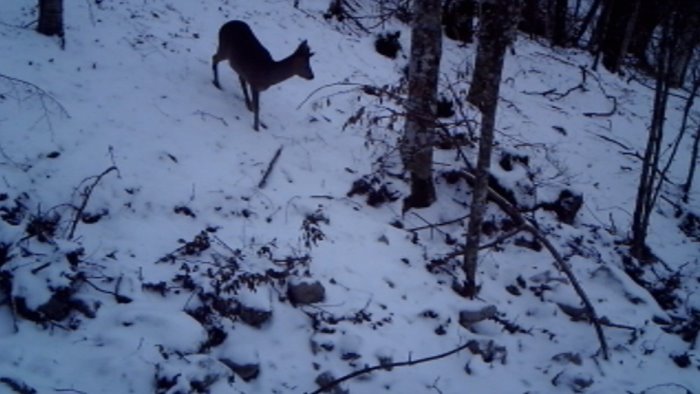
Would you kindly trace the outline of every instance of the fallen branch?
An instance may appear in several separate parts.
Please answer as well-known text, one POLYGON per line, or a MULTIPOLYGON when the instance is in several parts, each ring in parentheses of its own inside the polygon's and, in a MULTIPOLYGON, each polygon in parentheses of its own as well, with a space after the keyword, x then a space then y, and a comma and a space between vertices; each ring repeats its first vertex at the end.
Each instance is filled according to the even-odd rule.
MULTIPOLYGON (((118 170, 116 166, 110 166, 107 170, 103 171, 100 175, 96 176, 92 184, 84 188, 83 193, 82 192, 83 199, 80 207, 77 208, 74 218, 72 222, 68 236, 68 240, 72 240, 79 221, 82 216, 90 197, 92 192, 97 185, 104 176, 113 171, 117 171, 118 170)), ((84 182, 90 178, 86 178, 83 182, 84 182)))
POLYGON ((607 117, 611 116, 615 114, 617 110, 617 98, 613 96, 609 95, 605 95, 608 99, 612 100, 613 105, 611 110, 608 112, 603 113, 589 112, 584 112, 583 115, 587 117, 607 117))
POLYGON ((322 386, 309 394, 319 394, 332 388, 339 385, 341 383, 359 376, 378 370, 388 370, 397 367, 411 366, 440 359, 452 355, 473 345, 472 341, 467 342, 467 343, 449 351, 439 354, 415 360, 411 360, 409 355, 409 360, 401 362, 391 363, 386 363, 364 368, 353 372, 332 381, 322 386))
POLYGON ((226 122, 224 118, 217 116, 207 112, 200 110, 198 110, 193 113, 195 115, 199 115, 201 119, 210 118, 215 119, 221 122, 224 126, 228 127, 228 123, 226 122))
POLYGON ((275 153, 258 185, 258 188, 264 188, 267 182, 267 180, 276 162, 281 154, 281 152, 283 148, 284 147, 280 146, 275 153))

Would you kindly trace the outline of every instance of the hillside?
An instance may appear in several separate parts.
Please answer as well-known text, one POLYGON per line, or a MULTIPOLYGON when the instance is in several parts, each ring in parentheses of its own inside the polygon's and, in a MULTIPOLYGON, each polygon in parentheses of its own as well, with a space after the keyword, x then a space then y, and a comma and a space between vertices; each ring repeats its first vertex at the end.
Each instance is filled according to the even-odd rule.
MULTIPOLYGON (((603 326, 611 357, 604 361, 593 325, 569 316, 581 304, 568 279, 556 269, 553 258, 526 234, 508 238, 480 253, 480 298, 468 301, 450 288, 460 275, 458 250, 468 215, 469 185, 453 176, 465 167, 460 151, 473 161, 476 151, 472 143, 449 144, 436 151, 437 204, 401 214, 401 199, 408 192, 395 148, 403 124, 396 100, 410 43, 410 29, 397 21, 387 21, 368 34, 351 24, 323 19, 326 1, 245 1, 65 2, 67 48, 25 26, 36 18, 35 1, 23 0, 0 3, 0 324, 0 393, 309 393, 330 380, 370 366, 404 362, 467 348, 431 362, 378 370, 347 381, 331 392, 370 393, 700 393, 700 354, 693 340, 700 326, 700 240, 678 229, 688 212, 700 213, 698 187, 687 204, 681 204, 673 186, 667 184, 653 217, 648 241, 659 262, 639 267, 627 259, 626 244, 653 98, 653 82, 640 75, 628 79, 591 69, 592 59, 584 51, 553 49, 521 35, 506 60, 498 116, 493 174, 566 259, 600 315, 611 324, 603 326), (306 38, 312 50, 313 81, 293 78, 262 93, 260 117, 268 127, 256 133, 236 76, 224 62, 218 66, 223 91, 212 86, 211 60, 219 27, 230 19, 245 19, 276 60, 288 55, 306 38), (583 197, 583 205, 570 225, 540 205, 555 201, 564 189, 583 197), (403 49, 395 61, 375 53, 373 34, 398 30, 403 49), (459 321, 461 313, 494 305, 498 315, 465 328, 459 321), (644 284, 658 287, 653 295, 644 284)), ((440 93, 454 100, 456 114, 445 120, 453 137, 466 141, 479 118, 465 103, 475 50, 445 39, 440 93)), ((685 92, 673 94, 667 121, 669 142, 679 128, 685 92)), ((494 228, 483 241, 488 244, 508 232, 504 214, 494 204, 486 214, 494 228)), ((671 182, 682 181, 691 151, 686 142, 668 176, 671 182)), ((697 104, 691 115, 700 120, 697 104)))

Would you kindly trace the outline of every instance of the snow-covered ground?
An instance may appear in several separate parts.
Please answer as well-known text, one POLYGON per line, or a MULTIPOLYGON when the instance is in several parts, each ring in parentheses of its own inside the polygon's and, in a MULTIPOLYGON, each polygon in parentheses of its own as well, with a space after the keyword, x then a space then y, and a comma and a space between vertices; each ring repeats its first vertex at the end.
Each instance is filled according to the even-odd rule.
MULTIPOLYGON (((464 167, 455 149, 436 151, 438 202, 431 208, 400 213, 408 186, 397 177, 395 144, 402 121, 390 117, 397 104, 362 90, 362 86, 397 87, 407 60, 410 30, 394 20, 373 31, 402 30, 403 53, 394 61, 374 52, 374 36, 322 16, 328 2, 263 0, 65 2, 66 48, 24 26, 35 19, 35 1, 21 0, 0 3, 0 252, 0 288, 9 286, 13 299, 0 298, 0 392, 39 393, 299 393, 316 391, 319 376, 338 378, 367 366, 421 359, 470 343, 469 348, 431 362, 363 374, 340 385, 353 393, 568 393, 679 393, 700 391, 700 353, 668 328, 678 311, 700 314, 700 245, 680 232, 673 189, 668 187, 652 218, 648 243, 663 262, 642 269, 665 278, 677 271, 676 308, 664 310, 649 293, 626 274, 623 259, 641 163, 634 154, 643 151, 654 92, 643 83, 589 69, 583 88, 558 96, 582 82, 582 69, 593 62, 585 52, 551 49, 521 36, 507 59, 498 116, 498 143, 493 173, 524 208, 555 200, 563 188, 583 195, 583 206, 572 225, 559 223, 552 213, 540 208, 529 214, 568 260, 599 314, 619 327, 603 326, 611 357, 604 360, 592 325, 566 316, 559 305, 580 306, 575 293, 548 253, 519 246, 530 238, 522 235, 481 252, 479 274, 482 288, 477 300, 464 299, 451 289, 453 278, 460 278, 459 257, 448 259, 462 241, 465 220, 438 225, 468 215, 469 187, 442 175, 464 167), (262 93, 260 116, 268 128, 256 133, 235 75, 224 62, 219 67, 223 92, 212 85, 211 60, 220 26, 229 19, 245 19, 277 60, 289 54, 306 38, 312 49, 315 80, 291 79, 262 93), (347 196, 355 180, 372 178, 397 200, 371 207, 363 195, 347 196), (324 300, 307 305, 292 302, 291 286, 318 281, 325 290, 324 300), (495 304, 499 315, 466 328, 459 324, 459 312, 495 304), (54 291, 69 288, 69 305, 46 306, 54 291), (506 152, 529 157, 509 170, 498 164, 506 152), (258 185, 279 148, 281 152, 263 188, 258 185), (349 121, 364 106, 362 117, 349 121)), ((445 40, 440 92, 463 100, 475 49, 445 40)), ((669 178, 682 182, 691 150, 685 142, 669 178)), ((666 130, 675 136, 684 100, 673 97, 666 130)), ((472 109, 465 109, 447 122, 478 118, 472 109)), ((504 215, 493 205, 487 215, 499 228, 504 215)), ((699 210, 697 191, 685 208, 699 210)), ((474 147, 462 147, 472 160, 474 147)), ((503 234, 496 230, 484 243, 503 234)))

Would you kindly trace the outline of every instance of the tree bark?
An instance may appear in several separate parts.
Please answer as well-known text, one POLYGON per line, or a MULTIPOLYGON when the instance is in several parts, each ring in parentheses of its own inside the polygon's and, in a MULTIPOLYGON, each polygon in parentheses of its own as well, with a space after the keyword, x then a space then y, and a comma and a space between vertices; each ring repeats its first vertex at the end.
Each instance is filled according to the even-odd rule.
POLYGON ((516 27, 520 6, 520 0, 497 0, 494 6, 485 10, 482 17, 476 61, 474 77, 467 100, 477 107, 482 112, 481 134, 480 138, 477 163, 467 235, 463 266, 466 278, 465 289, 466 294, 471 297, 475 296, 478 291, 476 280, 476 273, 478 253, 483 217, 486 206, 489 173, 500 84, 506 51, 514 36, 513 33, 516 27))
POLYGON ((406 116, 405 131, 400 148, 401 157, 404 165, 411 175, 411 193, 404 201, 403 211, 413 208, 421 208, 429 206, 435 201, 435 192, 432 175, 434 132, 437 102, 437 87, 442 46, 441 13, 441 0, 415 0, 414 5, 414 17, 411 41, 411 50, 408 83, 408 95, 405 106, 406 116))
POLYGON ((39 16, 37 30, 40 33, 49 36, 58 36, 61 40, 62 49, 65 46, 63 18, 63 0, 39 0, 39 16))

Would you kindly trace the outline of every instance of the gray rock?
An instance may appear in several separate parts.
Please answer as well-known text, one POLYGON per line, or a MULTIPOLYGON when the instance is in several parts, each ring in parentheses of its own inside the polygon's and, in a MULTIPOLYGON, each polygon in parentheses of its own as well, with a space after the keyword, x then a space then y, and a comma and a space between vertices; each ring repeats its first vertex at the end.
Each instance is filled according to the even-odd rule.
POLYGON ((250 363, 240 364, 232 360, 225 358, 219 360, 225 365, 230 368, 233 372, 246 382, 256 379, 260 373, 260 365, 258 364, 250 363))
POLYGON ((302 282, 295 284, 290 283, 288 289, 287 294, 293 305, 304 305, 322 302, 325 300, 325 287, 318 281, 310 283, 302 282))
POLYGON ((264 310, 258 309, 241 304, 239 304, 236 310, 236 315, 246 324, 255 328, 259 328, 268 321, 272 316, 272 312, 264 310))
POLYGON ((490 318, 496 315, 498 311, 494 305, 489 305, 477 310, 464 310, 460 311, 459 318, 459 324, 468 329, 474 324, 479 322, 490 318))

